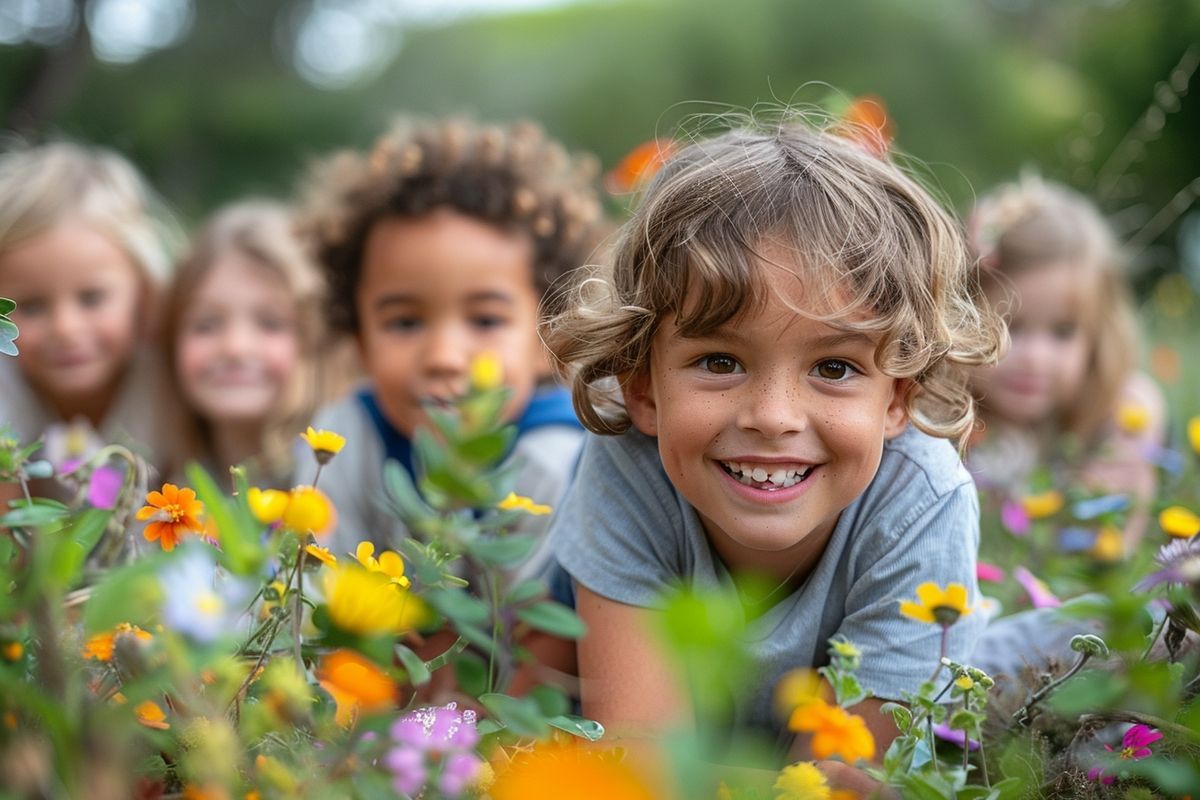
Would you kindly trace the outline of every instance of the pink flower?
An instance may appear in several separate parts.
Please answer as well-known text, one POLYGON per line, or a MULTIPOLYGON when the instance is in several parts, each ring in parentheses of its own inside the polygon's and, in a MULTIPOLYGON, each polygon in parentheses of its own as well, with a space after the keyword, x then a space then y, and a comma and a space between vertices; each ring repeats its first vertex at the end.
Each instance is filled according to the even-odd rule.
POLYGON ((1012 534, 1018 536, 1025 536, 1029 531, 1031 522, 1029 515, 1021 503, 1007 499, 1002 505, 1000 515, 1003 526, 1012 534))
POLYGON ((1000 582, 1004 580, 1006 574, 1004 569, 998 566, 984 562, 978 562, 976 567, 977 579, 981 581, 992 582, 1000 582))
MULTIPOLYGON (((1155 729, 1143 724, 1136 724, 1129 728, 1123 736, 1120 751, 1115 751, 1111 745, 1105 744, 1105 749, 1111 753, 1116 752, 1120 760, 1140 760, 1153 755, 1149 745, 1163 738, 1163 734, 1155 729)), ((1107 774, 1104 766, 1098 765, 1091 768, 1087 774, 1088 780, 1097 780, 1106 785, 1110 785, 1114 783, 1116 776, 1107 774)))
POLYGON ((88 491, 88 502, 94 507, 100 509, 110 509, 114 508, 124 481, 124 475, 120 470, 107 466, 99 466, 92 473, 88 491))
POLYGON ((1035 576, 1023 566, 1019 566, 1014 569, 1014 577, 1027 592, 1034 608, 1049 608, 1061 606, 1061 601, 1052 593, 1044 582, 1035 576))

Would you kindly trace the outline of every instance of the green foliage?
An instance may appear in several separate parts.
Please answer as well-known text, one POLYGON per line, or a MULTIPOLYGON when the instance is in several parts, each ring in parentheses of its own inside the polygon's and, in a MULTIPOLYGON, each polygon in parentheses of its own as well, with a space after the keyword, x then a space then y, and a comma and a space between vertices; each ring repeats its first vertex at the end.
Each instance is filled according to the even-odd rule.
POLYGON ((16 308, 16 304, 10 299, 0 296, 0 355, 15 356, 19 354, 15 341, 19 336, 18 328, 8 316, 16 308))

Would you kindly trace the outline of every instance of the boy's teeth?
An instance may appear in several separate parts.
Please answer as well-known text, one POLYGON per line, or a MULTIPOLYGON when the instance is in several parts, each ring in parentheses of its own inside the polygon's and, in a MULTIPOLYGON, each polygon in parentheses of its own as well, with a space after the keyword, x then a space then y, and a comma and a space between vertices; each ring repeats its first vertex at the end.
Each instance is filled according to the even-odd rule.
POLYGON ((765 482, 769 476, 767 472, 763 467, 758 467, 753 470, 751 477, 758 482, 765 482))
POLYGON ((724 462, 725 466, 735 478, 745 485, 752 485, 756 483, 769 483, 778 488, 787 488, 794 485, 804 479, 811 470, 811 465, 796 468, 784 467, 776 468, 770 471, 764 466, 750 463, 724 462))

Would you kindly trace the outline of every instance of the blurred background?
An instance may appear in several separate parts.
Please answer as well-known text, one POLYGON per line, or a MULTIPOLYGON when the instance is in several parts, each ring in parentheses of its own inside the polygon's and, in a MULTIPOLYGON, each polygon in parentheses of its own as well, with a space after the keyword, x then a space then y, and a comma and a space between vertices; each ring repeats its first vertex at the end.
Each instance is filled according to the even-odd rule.
POLYGON ((496 122, 532 117, 571 147, 594 152, 607 170, 639 142, 670 134, 689 115, 765 103, 831 103, 870 93, 883 99, 895 128, 897 147, 925 164, 927 176, 961 212, 978 193, 1030 166, 1085 191, 1099 202, 1135 256, 1130 275, 1151 323, 1183 335, 1190 331, 1200 270, 1200 119, 1200 0, 634 0, 0 0, 0 127, 30 142, 63 136, 113 146, 137 162, 186 223, 225 201, 251 192, 287 196, 310 160, 337 147, 366 147, 396 113, 465 113, 496 122))

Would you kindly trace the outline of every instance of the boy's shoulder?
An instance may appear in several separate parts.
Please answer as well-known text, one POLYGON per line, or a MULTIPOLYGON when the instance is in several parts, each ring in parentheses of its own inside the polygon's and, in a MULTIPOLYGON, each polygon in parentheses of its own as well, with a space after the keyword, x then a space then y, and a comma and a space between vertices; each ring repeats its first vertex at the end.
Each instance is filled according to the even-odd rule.
POLYGON ((910 424, 899 436, 885 442, 879 469, 867 492, 907 493, 918 492, 940 497, 960 489, 965 484, 971 484, 971 478, 954 446, 947 440, 926 434, 910 424))
POLYGON ((342 471, 347 469, 346 461, 358 464, 369 464, 377 462, 381 465, 384 457, 384 450, 379 434, 361 395, 365 388, 360 386, 352 390, 341 398, 318 409, 313 418, 313 427, 333 431, 346 438, 347 443, 339 458, 342 471))

